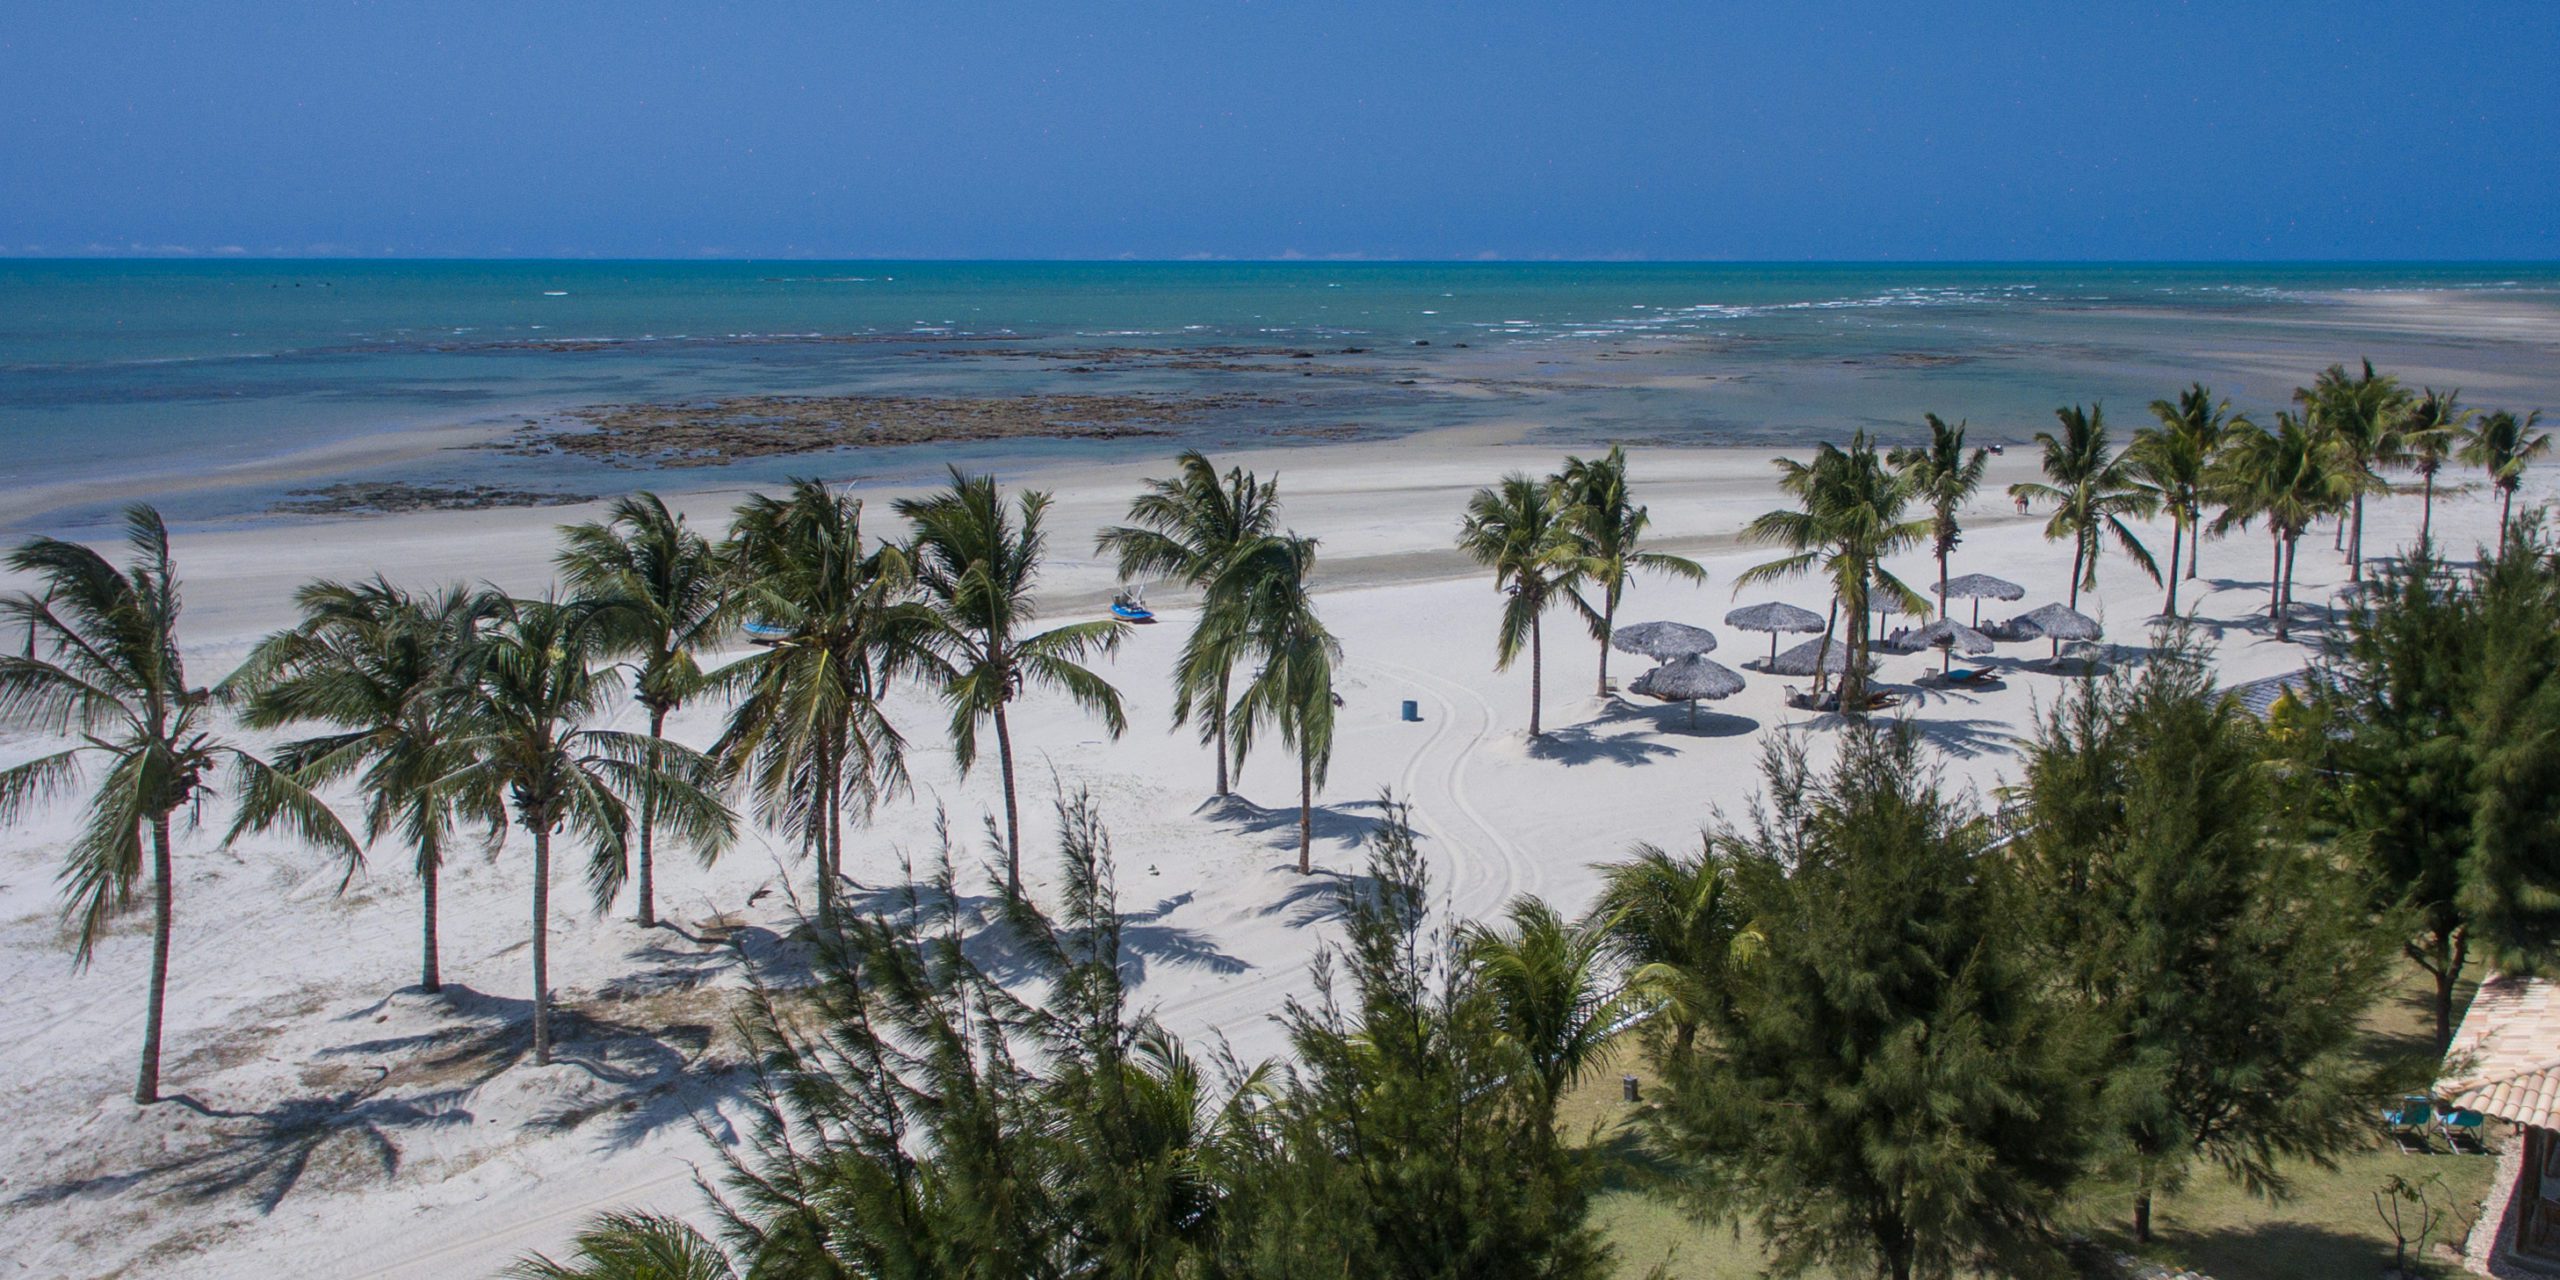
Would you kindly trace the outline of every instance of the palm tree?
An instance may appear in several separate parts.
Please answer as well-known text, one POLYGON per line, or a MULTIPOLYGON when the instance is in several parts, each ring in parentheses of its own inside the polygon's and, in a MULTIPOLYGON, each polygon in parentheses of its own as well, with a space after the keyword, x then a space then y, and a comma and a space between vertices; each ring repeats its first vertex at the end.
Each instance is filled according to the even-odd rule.
POLYGON ((1045 492, 1024 492, 1009 516, 993 475, 969 477, 954 466, 947 490, 929 498, 901 499, 895 508, 916 527, 909 552, 918 585, 934 613, 930 642, 942 659, 943 693, 952 708, 950 732, 958 765, 965 774, 976 758, 978 721, 990 718, 995 727, 1005 806, 1008 886, 1018 892, 1020 855, 1016 777, 1006 707, 1030 685, 1058 688, 1078 705, 1101 714, 1112 737, 1125 733, 1126 719, 1118 692, 1082 662, 1087 656, 1114 653, 1127 628, 1116 619, 1070 624, 1023 636, 1037 614, 1032 589, 1046 547, 1042 521, 1052 498, 1045 492))
POLYGON ((1258 661, 1259 669, 1235 703, 1231 718, 1235 754, 1239 764, 1249 752, 1258 725, 1270 721, 1299 757, 1301 781, 1300 874, 1312 872, 1312 795, 1325 780, 1333 744, 1335 700, 1332 673, 1342 658, 1342 648, 1317 616, 1309 586, 1317 543, 1292 533, 1265 537, 1241 549, 1212 591, 1220 606, 1235 615, 1217 624, 1238 636, 1237 656, 1258 661))
POLYGON ((719 1246, 703 1233, 678 1218, 654 1213, 616 1212, 603 1215, 581 1228, 571 1243, 570 1261, 561 1261, 536 1253, 518 1261, 503 1274, 510 1280, 735 1280, 739 1273, 719 1246))
POLYGON ((551 1046, 547 953, 551 837, 564 829, 589 845, 588 877, 599 911, 608 905, 621 880, 631 822, 626 797, 655 794, 658 817, 678 839, 710 854, 732 837, 735 820, 717 795, 718 772, 707 757, 661 738, 583 726, 606 713, 620 684, 616 670, 599 664, 610 638, 591 608, 557 601, 505 599, 486 604, 492 619, 466 656, 465 673, 471 683, 462 735, 453 743, 466 761, 439 783, 439 789, 480 812, 511 806, 515 822, 532 840, 534 859, 531 913, 535 1061, 548 1065, 551 1046))
POLYGON ((1535 1131, 1552 1138, 1556 1108, 1564 1093, 1598 1067, 1629 1003, 1626 993, 1609 982, 1604 971, 1609 955, 1607 936, 1599 927, 1568 922, 1541 898, 1522 894, 1507 907, 1508 930, 1469 926, 1463 934, 1462 949, 1491 997, 1495 1023, 1526 1061, 1543 1121, 1535 1131))
MULTIPOLYGON (((1931 532, 1932 519, 1904 517, 1914 493, 1910 476, 1891 470, 1866 433, 1859 430, 1846 450, 1827 443, 1820 445, 1811 464, 1780 458, 1781 489, 1797 499, 1798 508, 1767 511, 1746 526, 1745 539, 1787 548, 1792 554, 1745 570, 1736 587, 1781 579, 1820 568, 1832 584, 1835 610, 1849 621, 1847 667, 1841 686, 1840 705, 1851 714, 1862 714, 1870 639, 1867 622, 1878 596, 1907 612, 1926 614, 1928 602, 1884 567, 1885 558, 1912 545, 1931 532)), ((1827 657, 1830 632, 1825 630, 1823 650, 1827 657)))
POLYGON ((753 495, 738 507, 723 558, 731 574, 732 611, 759 637, 757 650, 712 674, 711 682, 738 695, 727 724, 711 751, 731 776, 746 776, 760 818, 797 836, 815 871, 818 916, 830 923, 842 860, 843 812, 848 799, 867 818, 880 797, 907 786, 903 738, 881 709, 886 690, 897 676, 934 667, 926 642, 934 622, 928 610, 908 598, 914 582, 904 551, 892 543, 865 543, 861 527, 862 504, 816 480, 793 480, 788 496, 753 495))
POLYGON ((2063 432, 2039 431, 2035 438, 2043 447, 2041 466, 2049 483, 2024 482, 2010 486, 2012 496, 2055 504, 2044 533, 2048 540, 2070 539, 2075 547, 2069 606, 2076 609, 2080 591, 2095 588, 2103 535, 2112 534, 2124 552, 2157 584, 2162 577, 2151 555, 2124 519, 2150 515, 2156 498, 2139 483, 2130 462, 2113 454, 2100 406, 2058 408, 2055 413, 2063 432))
MULTIPOLYGON (((564 545, 557 558, 565 578, 605 631, 610 652, 628 656, 636 663, 635 698, 648 712, 651 738, 663 738, 666 718, 708 683, 695 655, 711 647, 728 628, 723 564, 715 548, 652 492, 640 491, 614 502, 609 520, 563 527, 564 545)), ((636 870, 636 921, 644 928, 655 927, 653 860, 656 796, 642 792, 636 870)))
POLYGON ((2341 365, 2333 365, 2318 375, 2312 388, 2297 390, 2295 398, 2335 455, 2332 471, 2338 483, 2352 493, 2347 554, 2352 581, 2360 581, 2364 501, 2366 494, 2388 490, 2379 468, 2397 459, 2403 447, 2399 434, 2410 405, 2410 395, 2395 377, 2377 374, 2369 358, 2362 362, 2360 375, 2350 376, 2341 365))
POLYGON ((345 856, 351 877, 361 857, 356 843, 337 818, 298 781, 216 734, 209 726, 213 693, 187 683, 177 633, 181 598, 165 525, 156 509, 136 504, 124 514, 130 564, 122 572, 89 547, 46 537, 29 538, 8 555, 8 568, 41 581, 44 593, 18 592, 0 599, 0 614, 28 628, 28 653, 0 659, 0 722, 78 743, 0 771, 0 823, 16 823, 29 809, 79 788, 93 758, 105 766, 88 795, 86 820, 63 852, 64 920, 77 926, 74 965, 85 969, 109 923, 137 906, 137 891, 147 881, 154 924, 145 1025, 135 1102, 158 1101, 163 1017, 173 918, 173 814, 215 790, 209 775, 224 771, 238 800, 224 843, 280 823, 298 838, 345 856))
POLYGON ((1526 646, 1532 667, 1529 738, 1540 738, 1543 664, 1542 617, 1549 607, 1573 591, 1581 571, 1580 553, 1557 484, 1516 472, 1506 475, 1497 487, 1478 490, 1470 499, 1458 539, 1459 549, 1494 572, 1497 587, 1507 595, 1497 636, 1496 671, 1507 670, 1526 646))
POLYGON ((1565 504, 1564 520, 1580 559, 1578 577, 1600 587, 1600 603, 1596 610, 1573 583, 1565 587, 1599 644, 1598 694, 1604 697, 1610 692, 1608 666, 1615 616, 1626 584, 1636 570, 1659 572, 1700 584, 1708 577, 1703 567, 1685 557, 1641 550, 1642 537, 1649 524, 1649 510, 1631 501, 1624 448, 1613 446, 1605 457, 1593 461, 1571 456, 1556 480, 1565 504))
POLYGON ((2462 442, 2475 411, 2459 404, 2459 390, 2440 393, 2428 387, 2410 410, 2399 432, 2400 460, 2420 473, 2424 485, 2420 546, 2431 546, 2432 506, 2436 479, 2442 468, 2462 442))
POLYGON ((2312 425, 2295 414, 2279 411, 2275 431, 2249 425, 2234 431, 2222 453, 2216 487, 2225 505, 2216 522, 2217 534, 2262 518, 2274 543, 2270 612, 2278 641, 2288 638, 2292 583, 2300 536, 2317 518, 2340 510, 2354 483, 2343 479, 2333 470, 2335 455, 2312 425))
POLYGON ((1686 1060, 1699 1028, 1730 1014, 1734 971, 1754 954, 1760 941, 1735 875, 1705 841, 1696 857, 1677 857, 1650 843, 1635 846, 1628 861, 1600 866, 1603 887, 1590 915, 1625 972, 1630 992, 1657 1003, 1671 1031, 1675 1059, 1686 1060))
MULTIPOLYGON (((1119 579, 1125 583, 1144 577, 1172 579, 1206 592, 1240 549, 1273 531, 1278 511, 1278 486, 1262 484, 1253 473, 1232 467, 1222 478, 1204 453, 1187 449, 1177 459, 1178 473, 1174 478, 1146 480, 1146 490, 1129 504, 1129 524, 1101 530, 1096 551, 1116 556, 1119 579)), ((1196 706, 1205 708, 1200 737, 1214 744, 1217 756, 1216 797, 1229 795, 1230 779, 1226 721, 1237 637, 1212 628, 1212 618, 1227 616, 1205 602, 1176 669, 1175 725, 1187 724, 1196 706)))
POLYGON ((1949 557, 1961 540, 1957 514, 1976 492, 1987 470, 1988 450, 1976 448, 1969 455, 1964 448, 1965 422, 1949 427, 1935 413, 1923 415, 1931 435, 1927 446, 1895 449, 1889 456, 1889 462, 1906 476, 1915 496, 1932 510, 1931 535, 1939 572, 1939 618, 1946 618, 1949 557))
POLYGON ((2158 425, 2139 428, 2125 454, 2133 480, 2147 492, 2155 506, 2166 509, 2174 522, 2172 552, 2163 614, 2176 615, 2182 554, 2186 579, 2197 576, 2204 503, 2214 458, 2228 432, 2248 421, 2231 413, 2228 400, 2217 400, 2200 382, 2180 393, 2177 401, 2155 400, 2149 405, 2158 425))
POLYGON ((379 577, 362 583, 314 582, 296 593, 302 621, 260 643, 241 673, 226 682, 244 694, 243 722, 261 730, 311 722, 336 726, 338 731, 295 741, 278 751, 275 763, 309 786, 334 781, 361 771, 365 840, 376 844, 395 832, 409 844, 422 893, 420 990, 441 991, 438 937, 439 880, 445 849, 456 826, 467 817, 498 831, 506 821, 502 809, 464 814, 455 795, 436 784, 463 764, 453 744, 460 718, 457 673, 480 624, 482 598, 456 587, 417 597, 379 577))
POLYGON ((2520 419, 2512 412, 2502 410, 2485 415, 2465 437, 2458 456, 2465 463, 2483 468, 2501 497, 2499 554, 2503 556, 2512 519, 2512 501, 2528 466, 2548 454, 2551 447, 2550 435, 2534 431, 2541 415, 2538 409, 2520 419))

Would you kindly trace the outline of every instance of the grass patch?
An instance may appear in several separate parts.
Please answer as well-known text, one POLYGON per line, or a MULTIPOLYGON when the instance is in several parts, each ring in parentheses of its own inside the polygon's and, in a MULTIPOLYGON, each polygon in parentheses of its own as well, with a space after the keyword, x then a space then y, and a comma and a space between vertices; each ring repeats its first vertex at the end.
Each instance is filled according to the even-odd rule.
MULTIPOLYGON (((2287 1169, 2288 1195, 2273 1203, 2250 1194, 2211 1168, 2197 1167, 2181 1194, 2155 1198, 2153 1243, 2140 1252, 2153 1261, 2197 1270, 2218 1280, 2327 1280, 2378 1275, 2392 1260, 2392 1237, 2376 1215, 2372 1193, 2391 1175, 2425 1185, 2444 1216, 2431 1242, 2460 1240, 2495 1178, 2495 1156, 2448 1153, 2439 1142, 2428 1155, 2403 1154, 2377 1130, 2373 1144, 2342 1157, 2334 1170, 2303 1162, 2287 1169)), ((1617 1254, 1619 1276, 1633 1280, 1659 1272, 1669 1280, 1738 1280, 1763 1274, 1767 1262, 1751 1232, 1693 1220, 1671 1196, 1665 1171, 1654 1162, 1621 1092, 1621 1076, 1634 1075, 1648 1098, 1656 1082, 1630 1039, 1623 1039, 1600 1070, 1562 1101, 1558 1120, 1567 1136, 1593 1152, 1605 1171, 1592 1218, 1617 1254)), ((2413 967, 2402 968, 2399 984, 2367 1013, 2364 1056, 2384 1097, 2424 1087, 2435 1071, 2430 987, 2413 967)), ((2080 1192, 2062 1215, 2067 1230, 2130 1253, 2130 1185, 2097 1180, 2080 1192)), ((2432 1258, 2417 1260, 2439 1275, 2461 1274, 2454 1263, 2432 1258)), ((2456 1010, 2468 1005, 2474 985, 2466 982, 2456 993, 2456 1010)), ((2512 1137, 2500 1131, 2490 1140, 2501 1145, 2512 1137)))

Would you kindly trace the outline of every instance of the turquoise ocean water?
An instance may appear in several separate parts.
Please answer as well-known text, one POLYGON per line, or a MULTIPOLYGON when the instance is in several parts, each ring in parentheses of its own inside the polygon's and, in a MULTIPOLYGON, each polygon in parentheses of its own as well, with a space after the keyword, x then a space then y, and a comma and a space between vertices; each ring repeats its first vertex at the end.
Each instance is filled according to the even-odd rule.
POLYGON ((587 461, 460 447, 402 451, 423 430, 496 436, 578 405, 778 393, 970 396, 1073 392, 1225 395, 1236 402, 1180 428, 1198 443, 1386 435, 1491 420, 1528 422, 1561 444, 1614 439, 1683 443, 1800 441, 1860 428, 1911 431, 1924 411, 1971 419, 1983 436, 2026 439, 2061 402, 2102 398, 2122 415, 2198 376, 2245 404, 2270 404, 2325 362, 2363 357, 2560 408, 2548 320, 2560 320, 2560 268, 2553 265, 2020 265, 252 262, 0 261, 0 488, 13 526, 78 527, 131 495, 157 498, 184 520, 257 518, 287 489, 337 478, 496 483, 601 493, 648 483, 727 483, 791 474, 904 475, 961 455, 988 463, 1078 451, 1168 448, 1166 441, 1009 442, 966 449, 852 451, 688 469, 680 482, 587 461), (2441 297, 2506 320, 2440 328, 2373 300, 2441 297))

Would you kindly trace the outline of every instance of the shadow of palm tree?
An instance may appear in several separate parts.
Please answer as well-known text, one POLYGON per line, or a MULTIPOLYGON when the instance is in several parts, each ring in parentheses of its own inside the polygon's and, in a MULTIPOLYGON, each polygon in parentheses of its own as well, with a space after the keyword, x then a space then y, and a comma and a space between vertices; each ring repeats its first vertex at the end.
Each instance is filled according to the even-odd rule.
POLYGON ((2016 755, 2019 738, 2007 722, 1986 718, 1933 718, 1907 717, 1906 722, 1928 743, 1950 756, 1963 759, 1971 759, 1986 755, 2016 755))
POLYGON ((1276 900, 1258 911, 1263 916, 1286 915, 1290 926, 1301 928, 1342 918, 1344 894, 1369 895, 1379 892, 1380 885, 1376 878, 1363 873, 1347 872, 1318 867, 1314 872, 1302 877, 1276 900))
POLYGON ((343 1140, 355 1165, 375 1168, 386 1182, 397 1173, 402 1155, 394 1131, 471 1124, 473 1115, 456 1105, 464 1090, 444 1089, 420 1095, 383 1096, 388 1070, 359 1086, 311 1097, 288 1099, 251 1112, 215 1108, 182 1093, 167 1100, 214 1122, 210 1140, 195 1150, 129 1171, 55 1181, 20 1194, 11 1204, 42 1206, 91 1195, 137 1191, 205 1202, 242 1194, 261 1216, 271 1213, 302 1181, 314 1162, 343 1140))
MULTIPOLYGON (((1218 824, 1229 826, 1241 833, 1265 837, 1269 845, 1294 851, 1298 840, 1299 810, 1293 806, 1269 810, 1234 794, 1206 802, 1194 811, 1218 824)), ((1377 820, 1359 812, 1378 808, 1376 799, 1314 806, 1311 818, 1311 836, 1316 842, 1337 844, 1350 850, 1361 846, 1377 826, 1377 820)))
MULTIPOLYGON (((1595 724, 1607 724, 1610 717, 1601 720, 1547 730, 1542 737, 1530 740, 1527 750, 1533 759, 1558 761, 1570 767, 1603 762, 1628 766, 1644 765, 1677 754, 1676 748, 1644 736, 1629 734, 1602 734, 1595 731, 1595 724)), ((1620 715, 1614 718, 1622 720, 1636 717, 1620 715)))

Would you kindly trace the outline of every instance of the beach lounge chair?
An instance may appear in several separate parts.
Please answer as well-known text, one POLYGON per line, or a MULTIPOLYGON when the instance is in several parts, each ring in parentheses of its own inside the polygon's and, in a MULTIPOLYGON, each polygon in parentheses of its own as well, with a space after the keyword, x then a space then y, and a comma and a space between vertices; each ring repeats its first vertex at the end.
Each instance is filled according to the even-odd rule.
POLYGON ((2480 1112, 2456 1108, 2445 1108, 2436 1113, 2436 1128, 2451 1150, 2460 1151, 2467 1145, 2475 1152, 2486 1152, 2485 1132, 2485 1116, 2480 1112))
POLYGON ((2401 1099, 2398 1108, 2383 1110, 2382 1118, 2387 1132, 2404 1153, 2422 1153, 2427 1150, 2426 1135, 2434 1116, 2433 1100, 2423 1095, 2408 1095, 2401 1099))

